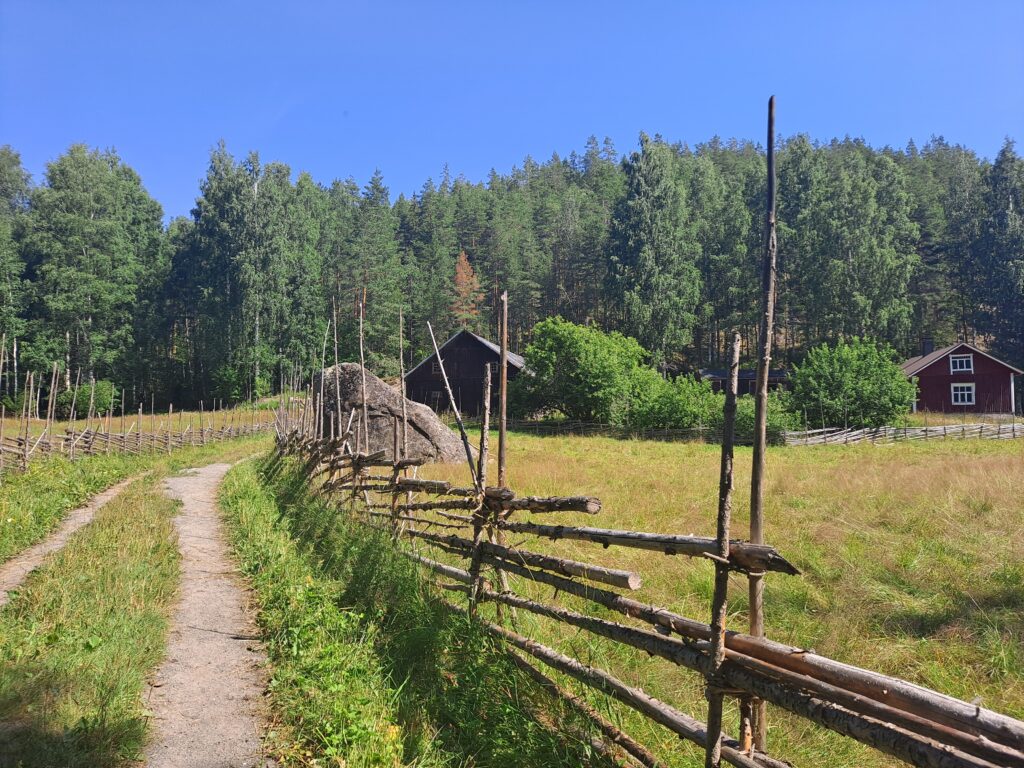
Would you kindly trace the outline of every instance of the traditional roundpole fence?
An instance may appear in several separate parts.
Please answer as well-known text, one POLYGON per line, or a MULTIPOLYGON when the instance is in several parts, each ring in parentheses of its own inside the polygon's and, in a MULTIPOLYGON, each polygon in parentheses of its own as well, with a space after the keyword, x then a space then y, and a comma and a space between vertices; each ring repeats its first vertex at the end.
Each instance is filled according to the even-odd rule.
MULTIPOLYGON (((751 633, 739 633, 726 629, 728 575, 735 572, 748 578, 771 572, 796 576, 800 573, 780 552, 765 543, 732 539, 730 524, 733 454, 728 426, 735 403, 739 355, 738 336, 734 340, 723 440, 717 529, 714 537, 541 523, 513 518, 517 515, 601 514, 601 502, 592 496, 521 496, 508 487, 504 466, 504 387, 500 386, 498 486, 488 486, 489 374, 485 373, 484 410, 478 460, 473 455, 433 334, 428 326, 470 469, 470 485, 403 476, 403 470, 423 463, 397 450, 398 433, 395 425, 393 454, 349 452, 345 440, 320 438, 305 417, 292 429, 278 424, 279 456, 294 455, 320 493, 348 500, 354 523, 390 531, 402 554, 433 573, 445 590, 468 598, 463 606, 440 599, 454 610, 466 611, 483 630, 504 641, 527 673, 553 695, 564 697, 564 691, 522 658, 522 654, 624 704, 704 750, 706 765, 780 768, 788 763, 767 754, 754 735, 754 704, 766 702, 909 763, 927 768, 1024 768, 1024 722, 893 677, 852 666, 751 633), (500 608, 524 611, 701 674, 707 685, 707 725, 612 675, 504 626, 500 608), (485 530, 556 542, 564 538, 597 546, 637 548, 713 563, 715 585, 709 624, 627 596, 642 586, 642 574, 531 549, 524 539, 513 546, 484 534, 485 530), (735 737, 728 736, 721 703, 729 695, 741 701, 735 737), (601 608, 600 616, 555 604, 561 594, 601 608), (493 604, 498 623, 488 619, 482 609, 493 604), (540 599, 538 586, 554 589, 553 597, 540 599), (375 466, 386 471, 369 475, 375 466)), ((600 717, 589 718, 602 736, 601 750, 618 750, 628 763, 652 766, 659 763, 650 751, 600 717)), ((507 325, 502 321, 502 347, 507 325)))

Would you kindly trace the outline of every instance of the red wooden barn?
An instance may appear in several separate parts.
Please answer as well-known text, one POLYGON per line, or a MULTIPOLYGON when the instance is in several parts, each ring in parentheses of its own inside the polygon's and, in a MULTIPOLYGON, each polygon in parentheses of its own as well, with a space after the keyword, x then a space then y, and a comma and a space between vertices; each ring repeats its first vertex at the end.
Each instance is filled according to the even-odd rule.
POLYGON ((1024 372, 967 343, 960 342, 907 360, 901 368, 908 377, 918 377, 918 397, 913 410, 1001 414, 1014 412, 1015 398, 1014 378, 1024 372))

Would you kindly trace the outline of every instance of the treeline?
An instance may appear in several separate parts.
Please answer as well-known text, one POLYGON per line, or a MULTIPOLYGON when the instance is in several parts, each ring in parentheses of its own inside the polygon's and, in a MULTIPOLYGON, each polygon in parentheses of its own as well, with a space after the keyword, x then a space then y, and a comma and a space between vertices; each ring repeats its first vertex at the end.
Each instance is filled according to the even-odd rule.
MULTIPOLYGON (((191 216, 163 224, 161 206, 147 194, 139 176, 114 153, 75 145, 49 165, 42 183, 33 186, 11 147, 0 148, 0 327, 10 351, 16 338, 19 370, 49 371, 58 362, 64 387, 95 378, 125 386, 132 398, 185 404, 215 397, 241 399, 272 391, 298 367, 308 370, 335 347, 329 319, 336 315, 340 357, 357 355, 358 305, 365 296, 368 362, 381 375, 397 372, 399 309, 403 309, 409 360, 428 351, 427 320, 441 338, 463 326, 493 336, 500 290, 510 293, 512 346, 522 350, 536 321, 554 315, 635 337, 663 370, 724 366, 726 336, 738 327, 750 348, 756 329, 765 183, 765 155, 754 143, 714 140, 693 148, 642 135, 638 149, 621 159, 609 141, 589 140, 582 153, 523 166, 476 184, 445 173, 412 197, 392 200, 379 172, 361 189, 352 179, 324 185, 279 163, 262 164, 255 152, 238 161, 221 144, 213 152, 191 216)), ((966 148, 935 139, 922 148, 876 150, 851 138, 822 145, 798 135, 781 143, 778 157, 779 267, 777 360, 792 363, 814 344, 857 336, 880 339, 909 355, 925 335, 940 344, 961 338, 980 343, 1014 364, 1024 364, 1024 163, 1009 140, 991 164, 966 148)))

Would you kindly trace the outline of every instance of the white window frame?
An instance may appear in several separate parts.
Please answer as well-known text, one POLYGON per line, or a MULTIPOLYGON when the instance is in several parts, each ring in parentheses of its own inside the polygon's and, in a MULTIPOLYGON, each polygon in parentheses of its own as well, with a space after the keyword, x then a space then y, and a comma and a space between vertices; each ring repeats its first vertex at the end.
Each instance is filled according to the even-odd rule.
POLYGON ((439 361, 435 358, 431 364, 431 371, 432 375, 436 375, 441 376, 441 365, 439 361))
POLYGON ((962 382, 958 383, 951 383, 951 403, 955 406, 972 406, 976 404, 976 387, 974 383, 962 382), (969 393, 970 400, 966 401, 962 400, 958 401, 957 396, 957 388, 966 388, 966 392, 969 393))
POLYGON ((966 373, 974 373, 973 354, 958 354, 949 356, 950 374, 966 373), (967 363, 967 367, 958 367, 954 365, 954 361, 964 361, 965 359, 967 363))

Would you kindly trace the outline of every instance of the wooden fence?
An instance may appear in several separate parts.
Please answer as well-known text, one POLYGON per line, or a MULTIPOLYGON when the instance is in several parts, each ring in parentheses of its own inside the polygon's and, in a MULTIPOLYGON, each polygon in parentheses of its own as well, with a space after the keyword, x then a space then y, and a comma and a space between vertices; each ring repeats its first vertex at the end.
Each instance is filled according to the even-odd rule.
POLYGON ((215 417, 219 424, 208 426, 201 417, 200 426, 194 427, 191 415, 187 426, 180 421, 177 429, 172 428, 173 412, 169 411, 158 425, 154 414, 150 419, 153 426, 150 431, 142 431, 142 416, 128 424, 126 419, 97 418, 92 425, 78 430, 73 423, 58 432, 51 418, 45 421, 40 434, 33 434, 28 419, 24 418, 17 423, 15 435, 4 434, 5 421, 0 420, 0 475, 7 472, 26 470, 32 461, 59 455, 73 460, 90 455, 122 453, 139 455, 148 452, 170 452, 176 448, 204 445, 208 443, 265 432, 275 428, 275 420, 267 420, 255 410, 248 414, 241 411, 216 412, 215 417), (111 430, 115 423, 121 428, 117 431, 111 430))
POLYGON ((1009 423, 987 424, 986 423, 917 427, 902 427, 886 426, 874 428, 859 428, 855 429, 831 428, 802 431, 788 431, 784 433, 785 445, 836 445, 866 442, 877 443, 889 443, 901 441, 957 439, 1011 439, 1024 438, 1024 422, 1013 421, 1009 423))
POLYGON ((725 629, 628 597, 642 582, 642 574, 579 561, 507 544, 505 534, 587 542, 602 547, 626 547, 696 558, 714 566, 718 574, 734 572, 798 577, 798 570, 771 546, 718 538, 542 523, 517 519, 520 514, 600 513, 601 500, 587 496, 553 497, 520 496, 503 484, 487 485, 488 423, 486 415, 476 459, 462 431, 472 479, 465 487, 415 477, 420 460, 401 458, 404 427, 396 417, 392 450, 362 451, 352 437, 359 434, 357 407, 351 410, 344 434, 326 438, 323 418, 313 413, 311 396, 299 416, 279 412, 278 452, 299 458, 308 477, 321 493, 338 501, 338 513, 391 533, 403 553, 436 576, 440 587, 460 601, 456 603, 437 595, 453 609, 470 613, 484 630, 501 640, 528 674, 591 718, 604 739, 603 748, 634 765, 662 765, 652 753, 543 673, 535 664, 548 666, 634 709, 684 739, 705 747, 719 745, 721 760, 742 767, 778 768, 789 764, 753 747, 749 712, 764 701, 914 765, 935 768, 1024 766, 1024 722, 898 679, 829 659, 812 651, 725 629), (709 695, 737 697, 742 719, 735 737, 720 736, 719 719, 713 727, 603 670, 561 653, 503 624, 503 611, 525 611, 666 660, 704 676, 709 695), (528 583, 546 585, 606 610, 594 615, 528 597, 528 583), (477 607, 484 602, 500 605, 497 622, 480 617, 477 607), (609 610, 620 615, 619 621, 607 618, 609 610))
MULTIPOLYGON (((922 427, 908 427, 886 426, 874 428, 844 428, 840 427, 808 430, 785 430, 774 433, 769 432, 768 443, 779 445, 840 445, 864 442, 887 443, 902 441, 956 439, 1024 439, 1024 422, 1012 421, 1005 423, 953 424, 922 427)), ((722 440, 722 427, 697 427, 678 429, 645 429, 571 420, 557 421, 509 420, 509 428, 520 433, 542 436, 578 435, 676 442, 694 441, 720 444, 722 440)), ((736 435, 736 444, 750 444, 749 436, 736 435)), ((473 421, 472 426, 479 426, 479 421, 473 421)))

